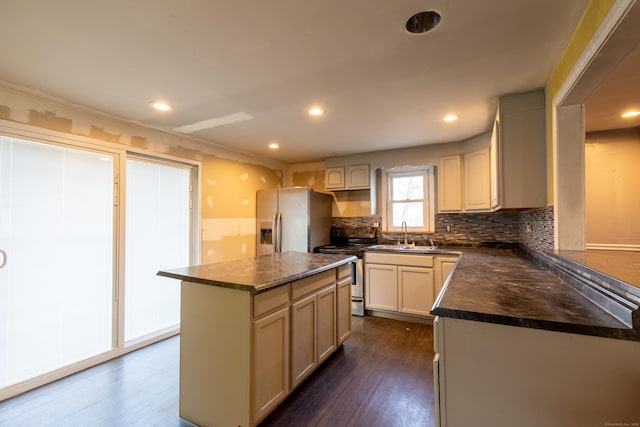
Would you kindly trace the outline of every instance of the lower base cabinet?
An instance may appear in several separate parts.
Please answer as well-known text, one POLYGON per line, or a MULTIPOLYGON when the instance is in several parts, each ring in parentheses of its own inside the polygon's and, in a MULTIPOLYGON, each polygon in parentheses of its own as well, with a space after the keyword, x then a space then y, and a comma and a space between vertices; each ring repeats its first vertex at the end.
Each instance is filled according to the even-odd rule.
POLYGON ((351 265, 338 267, 337 278, 337 311, 336 315, 337 321, 337 335, 338 345, 343 344, 346 339, 351 335, 351 321, 352 311, 351 307, 352 287, 352 270, 351 265))
POLYGON ((366 309, 371 310, 378 310, 423 316, 428 316, 434 301, 434 286, 433 255, 411 255, 387 253, 367 252, 365 256, 365 289, 366 309))
POLYGON ((312 372, 338 348, 351 332, 350 306, 351 302, 351 266, 345 265, 252 296, 248 291, 184 282, 181 286, 181 324, 179 416, 196 424, 211 426, 255 426, 271 412, 312 372))
POLYGON ((434 361, 434 391, 436 406, 436 427, 493 427, 497 426, 544 427, 636 425, 640 422, 640 346, 638 342, 442 317, 436 317, 434 323, 435 356, 434 361))
POLYGON ((255 355, 253 360, 254 374, 254 413, 256 419, 262 419, 283 401, 289 393, 289 355, 290 351, 289 340, 289 326, 290 322, 289 307, 287 306, 271 314, 254 321, 253 337, 253 346, 255 350, 255 355))
POLYGON ((434 302, 434 274, 432 268, 398 266, 398 312, 423 316, 428 316, 431 308, 434 302))
POLYGON ((292 317, 291 322, 291 387, 293 388, 300 384, 309 374, 337 348, 336 313, 336 273, 332 271, 328 274, 320 274, 292 283, 293 302, 291 308, 292 317))
POLYGON ((436 256, 434 262, 434 294, 436 298, 437 298, 441 291, 444 284, 447 280, 451 274, 455 267, 455 265, 458 259, 458 256, 436 256))

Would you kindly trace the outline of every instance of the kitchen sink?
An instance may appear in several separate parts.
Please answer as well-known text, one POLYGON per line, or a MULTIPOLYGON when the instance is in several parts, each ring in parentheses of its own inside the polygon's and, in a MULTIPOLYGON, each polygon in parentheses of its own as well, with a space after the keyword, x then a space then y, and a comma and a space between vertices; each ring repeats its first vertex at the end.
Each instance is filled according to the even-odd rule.
POLYGON ((430 246, 410 245, 384 244, 368 246, 367 250, 393 251, 410 252, 432 252, 437 250, 436 246, 430 246))

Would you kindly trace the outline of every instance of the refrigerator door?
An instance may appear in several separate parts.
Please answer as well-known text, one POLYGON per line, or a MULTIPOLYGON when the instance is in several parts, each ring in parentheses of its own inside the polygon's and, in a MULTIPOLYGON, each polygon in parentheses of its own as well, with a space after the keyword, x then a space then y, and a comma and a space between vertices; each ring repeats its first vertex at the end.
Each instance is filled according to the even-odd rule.
POLYGON ((257 238, 256 247, 256 256, 267 254, 275 253, 276 246, 275 245, 278 233, 276 220, 278 211, 278 196, 277 189, 266 189, 262 190, 258 190, 256 194, 256 234, 257 238))
POLYGON ((279 231, 281 252, 295 251, 300 252, 309 252, 309 229, 310 203, 309 190, 306 188, 289 188, 278 190, 278 205, 280 220, 280 227, 279 231))
POLYGON ((310 191, 309 194, 310 199, 309 230, 309 241, 308 245, 310 253, 316 247, 330 244, 330 234, 332 214, 332 205, 333 197, 327 194, 310 191))

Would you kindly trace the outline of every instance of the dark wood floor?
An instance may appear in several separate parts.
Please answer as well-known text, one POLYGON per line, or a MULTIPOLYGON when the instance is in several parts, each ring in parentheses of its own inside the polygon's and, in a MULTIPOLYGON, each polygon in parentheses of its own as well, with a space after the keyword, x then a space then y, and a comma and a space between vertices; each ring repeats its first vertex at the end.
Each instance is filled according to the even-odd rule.
MULTIPOLYGON (((434 425, 433 377, 432 373, 433 343, 432 326, 371 317, 353 317, 353 335, 338 352, 292 394, 277 410, 261 423, 260 427, 283 426, 325 426, 336 427, 359 426, 382 427, 405 426, 428 427, 434 425)), ((178 417, 178 376, 179 338, 175 337, 132 353, 17 397, 0 403, 0 426, 193 426, 178 417)))

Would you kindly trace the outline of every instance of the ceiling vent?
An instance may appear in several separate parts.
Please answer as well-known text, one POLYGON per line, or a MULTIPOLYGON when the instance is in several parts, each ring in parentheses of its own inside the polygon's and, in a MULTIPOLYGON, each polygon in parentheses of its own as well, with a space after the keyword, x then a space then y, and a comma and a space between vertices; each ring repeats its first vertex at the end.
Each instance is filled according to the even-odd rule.
POLYGON ((437 27, 441 20, 441 15, 436 12, 432 11, 424 11, 415 14, 408 19, 405 25, 406 30, 411 33, 416 34, 420 34, 425 33, 437 27))

